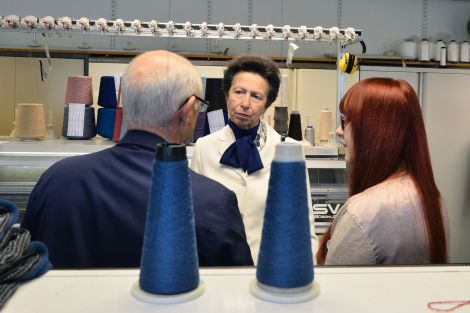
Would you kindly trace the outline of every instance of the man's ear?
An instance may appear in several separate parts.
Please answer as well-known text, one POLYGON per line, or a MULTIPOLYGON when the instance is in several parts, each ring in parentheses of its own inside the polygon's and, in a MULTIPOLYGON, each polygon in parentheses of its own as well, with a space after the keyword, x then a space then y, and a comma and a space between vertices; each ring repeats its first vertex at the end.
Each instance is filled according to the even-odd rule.
POLYGON ((195 107, 196 103, 196 100, 194 96, 191 96, 179 112, 179 121, 181 122, 188 123, 190 118, 191 118, 191 113, 195 111, 194 105, 195 107))

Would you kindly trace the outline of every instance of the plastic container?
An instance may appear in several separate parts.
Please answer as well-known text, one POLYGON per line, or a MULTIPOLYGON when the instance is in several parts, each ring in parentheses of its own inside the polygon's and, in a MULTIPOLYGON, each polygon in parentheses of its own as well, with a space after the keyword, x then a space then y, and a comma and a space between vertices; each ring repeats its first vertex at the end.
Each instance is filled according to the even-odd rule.
POLYGON ((314 125, 309 124, 306 128, 305 131, 305 135, 304 137, 306 141, 308 141, 313 147, 315 144, 315 130, 313 126, 314 125))
POLYGON ((440 39, 435 43, 434 48, 434 58, 432 58, 436 61, 440 61, 441 57, 441 49, 442 47, 446 47, 446 44, 440 39))
POLYGON ((446 67, 447 52, 447 48, 444 46, 445 47, 441 47, 440 54, 440 65, 438 66, 442 67, 446 67))
POLYGON ((456 63, 459 62, 459 45, 454 41, 456 40, 451 40, 447 48, 447 61, 452 63, 456 63))
POLYGON ((423 38, 420 43, 420 45, 419 61, 430 61, 430 44, 428 40, 424 38, 423 38))
POLYGON ((462 41, 460 45, 460 49, 459 54, 460 58, 460 62, 465 63, 469 63, 470 61, 470 46, 469 42, 465 41, 462 41))
POLYGON ((407 39, 403 41, 401 47, 401 57, 404 59, 410 59, 414 60, 417 59, 417 44, 415 40, 411 39, 407 39))

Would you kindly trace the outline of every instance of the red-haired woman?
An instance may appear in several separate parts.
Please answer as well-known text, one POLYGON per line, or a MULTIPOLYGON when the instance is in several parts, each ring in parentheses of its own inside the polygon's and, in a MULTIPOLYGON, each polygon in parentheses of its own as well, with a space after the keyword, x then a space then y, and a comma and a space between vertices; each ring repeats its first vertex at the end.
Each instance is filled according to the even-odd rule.
POLYGON ((341 124, 335 133, 342 137, 345 150, 345 159, 348 165, 349 198, 340 210, 322 240, 317 258, 319 264, 334 265, 377 264, 406 264, 445 263, 447 259, 447 219, 440 194, 434 180, 423 119, 417 96, 411 86, 405 81, 386 78, 370 78, 357 83, 346 93, 340 104, 341 124))

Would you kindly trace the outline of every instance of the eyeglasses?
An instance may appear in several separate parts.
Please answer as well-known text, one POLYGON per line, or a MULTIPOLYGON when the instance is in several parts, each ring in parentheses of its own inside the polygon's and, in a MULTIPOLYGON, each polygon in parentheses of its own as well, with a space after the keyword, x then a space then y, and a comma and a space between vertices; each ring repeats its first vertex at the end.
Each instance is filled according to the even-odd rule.
POLYGON ((340 117, 341 129, 344 131, 345 126, 348 122, 344 114, 340 114, 340 117))
POLYGON ((197 100, 201 103, 200 106, 200 112, 206 112, 206 111, 210 104, 210 102, 197 96, 197 95, 191 95, 183 102, 181 104, 178 109, 178 111, 182 109, 184 106, 189 100, 192 96, 194 96, 196 100, 197 100))

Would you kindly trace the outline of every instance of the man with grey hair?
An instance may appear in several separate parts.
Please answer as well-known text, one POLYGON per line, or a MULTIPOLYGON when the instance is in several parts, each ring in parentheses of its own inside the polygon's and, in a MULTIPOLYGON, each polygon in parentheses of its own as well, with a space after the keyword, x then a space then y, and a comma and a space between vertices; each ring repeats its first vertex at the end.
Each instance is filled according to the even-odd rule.
MULTIPOLYGON (((151 183, 152 166, 156 144, 165 142, 178 144, 187 142, 191 136, 202 103, 202 85, 198 72, 190 62, 182 57, 168 51, 151 51, 136 57, 127 67, 122 80, 122 101, 124 109, 124 120, 127 131, 119 143, 112 147, 95 153, 67 158, 55 163, 42 175, 31 194, 22 226, 30 230, 32 239, 43 241, 49 247, 50 259, 56 268, 87 268, 138 267, 140 263, 148 197, 151 183)), ((190 171, 200 266, 252 265, 253 264, 235 194, 219 183, 190 171)))

